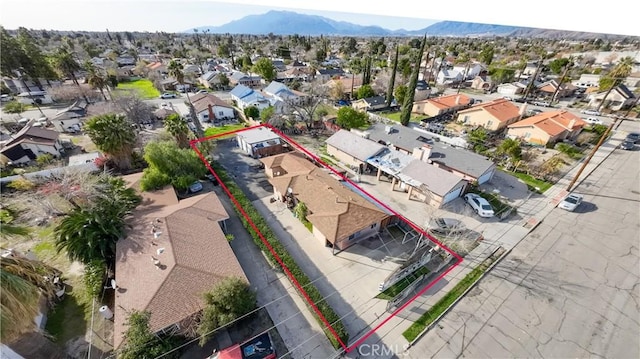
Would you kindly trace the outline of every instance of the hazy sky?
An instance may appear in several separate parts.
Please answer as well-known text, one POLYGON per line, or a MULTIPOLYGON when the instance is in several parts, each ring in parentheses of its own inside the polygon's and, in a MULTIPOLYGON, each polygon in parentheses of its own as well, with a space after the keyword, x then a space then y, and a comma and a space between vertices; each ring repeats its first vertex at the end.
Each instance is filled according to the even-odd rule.
POLYGON ((0 24, 10 30, 22 26, 33 29, 72 30, 153 31, 179 32, 201 26, 217 26, 253 14, 261 14, 271 10, 290 10, 302 13, 321 15, 340 21, 347 21, 362 25, 376 25, 393 30, 403 28, 409 30, 421 29, 438 21, 449 20, 567 30, 585 31, 640 36, 640 28, 637 24, 637 11, 618 11, 619 7, 600 6, 595 12, 587 6, 576 6, 573 1, 537 0, 524 7, 511 0, 458 0, 454 2, 409 0, 376 1, 372 0, 242 0, 222 2, 203 0, 139 0, 121 1, 87 0, 0 0, 0 24))

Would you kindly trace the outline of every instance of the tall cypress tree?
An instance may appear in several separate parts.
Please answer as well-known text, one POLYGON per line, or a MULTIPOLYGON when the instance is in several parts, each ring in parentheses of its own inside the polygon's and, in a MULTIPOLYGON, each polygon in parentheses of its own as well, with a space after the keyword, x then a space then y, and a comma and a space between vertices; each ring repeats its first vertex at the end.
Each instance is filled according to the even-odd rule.
POLYGON ((408 86, 407 92, 402 108, 400 116, 400 121, 403 126, 407 126, 410 120, 417 83, 420 70, 420 66, 423 53, 425 49, 426 41, 426 34, 425 34, 421 44, 419 52, 417 55, 416 63, 413 69, 409 85, 408 86))
POLYGON ((393 102, 393 94, 395 83, 395 79, 397 70, 398 62, 398 58, 399 52, 398 45, 396 45, 395 59, 394 60, 392 72, 390 80, 389 86, 386 97, 386 106, 388 109, 391 105, 392 100, 393 102))

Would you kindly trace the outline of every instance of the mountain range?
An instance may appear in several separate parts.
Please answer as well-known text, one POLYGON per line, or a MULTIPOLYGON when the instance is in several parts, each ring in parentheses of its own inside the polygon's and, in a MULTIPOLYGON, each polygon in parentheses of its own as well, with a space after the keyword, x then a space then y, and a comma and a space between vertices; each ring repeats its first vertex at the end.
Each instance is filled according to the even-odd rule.
MULTIPOLYGON (((273 10, 263 14, 246 16, 220 26, 204 26, 196 28, 200 32, 208 31, 212 33, 248 34, 261 35, 272 33, 278 35, 290 35, 294 34, 316 36, 322 35, 329 36, 421 36, 425 34, 429 36, 447 36, 456 37, 479 36, 510 36, 576 39, 609 38, 622 37, 614 35, 520 27, 451 21, 441 21, 419 30, 391 30, 378 26, 364 26, 342 21, 336 21, 322 16, 302 14, 290 11, 277 11, 273 10)), ((184 32, 193 32, 192 28, 184 32)))

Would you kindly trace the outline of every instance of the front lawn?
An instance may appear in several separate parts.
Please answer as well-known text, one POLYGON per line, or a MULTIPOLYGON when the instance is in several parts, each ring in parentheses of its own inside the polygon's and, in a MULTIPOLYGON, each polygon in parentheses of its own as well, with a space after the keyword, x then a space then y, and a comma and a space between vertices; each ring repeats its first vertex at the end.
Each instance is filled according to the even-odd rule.
POLYGON ((151 81, 146 79, 138 79, 131 81, 118 83, 117 89, 122 90, 132 90, 138 92, 139 96, 145 99, 151 99, 160 97, 160 92, 156 89, 151 81))
MULTIPOLYGON (((245 126, 242 122, 238 124, 227 125, 212 127, 210 127, 205 130, 205 137, 213 136, 245 128, 245 126)), ((227 135, 219 137, 216 137, 216 139, 226 138, 234 135, 235 134, 231 135, 227 135)))
POLYGON ((537 192, 541 194, 550 188, 553 184, 549 182, 542 180, 537 179, 530 175, 520 172, 504 171, 510 174, 524 182, 528 186, 530 190, 537 192))
POLYGON ((87 328, 91 321, 92 301, 85 289, 82 276, 75 276, 66 280, 67 288, 64 298, 61 302, 57 303, 51 312, 49 312, 45 328, 47 332, 53 337, 56 343, 63 345, 69 340, 86 334, 87 328))

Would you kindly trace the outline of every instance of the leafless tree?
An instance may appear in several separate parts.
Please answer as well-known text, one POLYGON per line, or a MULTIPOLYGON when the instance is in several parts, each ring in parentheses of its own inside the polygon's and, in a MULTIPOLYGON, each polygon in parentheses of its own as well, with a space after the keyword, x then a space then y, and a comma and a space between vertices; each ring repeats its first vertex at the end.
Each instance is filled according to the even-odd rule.
POLYGON ((50 88, 47 91, 55 102, 72 102, 81 99, 85 96, 92 102, 102 101, 102 97, 98 91, 91 89, 89 85, 85 84, 80 84, 79 86, 71 85, 64 85, 50 88))
POLYGON ((327 98, 329 91, 329 87, 316 80, 312 82, 303 84, 302 91, 305 95, 301 97, 296 97, 286 100, 285 102, 292 110, 292 114, 296 116, 298 120, 304 122, 308 128, 312 127, 313 122, 315 119, 315 115, 318 108, 325 98, 327 98))
POLYGON ((114 96, 113 100, 119 110, 123 112, 131 123, 138 125, 147 122, 152 122, 154 119, 153 108, 142 100, 138 95, 133 92, 124 92, 114 96))

